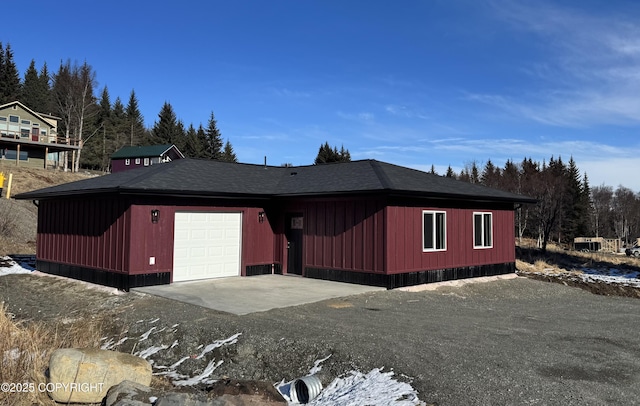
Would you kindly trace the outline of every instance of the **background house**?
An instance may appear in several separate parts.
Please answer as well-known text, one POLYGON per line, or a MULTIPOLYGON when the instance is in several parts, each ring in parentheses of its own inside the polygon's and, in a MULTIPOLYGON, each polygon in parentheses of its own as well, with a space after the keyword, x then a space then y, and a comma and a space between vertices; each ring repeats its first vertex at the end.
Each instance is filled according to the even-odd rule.
POLYGON ((65 139, 58 136, 57 129, 59 118, 51 115, 36 112, 19 102, 15 101, 0 106, 0 162, 12 161, 17 165, 24 165, 44 168, 51 167, 57 167, 61 161, 60 153, 65 152, 73 153, 81 148, 72 143, 67 144, 65 139))
POLYGON ((120 149, 111 155, 111 172, 114 173, 136 168, 150 166, 155 164, 169 162, 178 159, 183 159, 184 156, 175 145, 167 144, 162 145, 142 146, 126 146, 120 149))
POLYGON ((135 286, 219 277, 273 273, 290 273, 308 277, 393 287, 445 280, 515 272, 514 208, 520 203, 533 203, 534 199, 374 160, 296 167, 276 167, 185 159, 168 163, 99 177, 21 194, 15 198, 38 200, 37 266, 39 270, 126 288, 135 286))

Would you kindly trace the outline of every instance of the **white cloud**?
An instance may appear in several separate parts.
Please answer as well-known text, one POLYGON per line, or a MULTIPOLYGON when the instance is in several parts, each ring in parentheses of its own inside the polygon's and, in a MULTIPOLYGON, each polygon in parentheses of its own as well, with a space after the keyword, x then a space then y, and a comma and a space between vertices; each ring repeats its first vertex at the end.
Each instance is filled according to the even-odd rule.
POLYGON ((500 108, 510 114, 550 125, 572 127, 581 127, 604 124, 623 125, 634 125, 640 122, 640 27, 632 16, 611 13, 605 8, 598 14, 588 14, 579 8, 569 9, 543 2, 529 3, 510 1, 493 1, 496 17, 510 24, 512 30, 533 34, 539 38, 537 48, 543 52, 544 61, 519 68, 543 84, 535 92, 518 89, 518 94, 474 93, 467 95, 467 99, 500 108))

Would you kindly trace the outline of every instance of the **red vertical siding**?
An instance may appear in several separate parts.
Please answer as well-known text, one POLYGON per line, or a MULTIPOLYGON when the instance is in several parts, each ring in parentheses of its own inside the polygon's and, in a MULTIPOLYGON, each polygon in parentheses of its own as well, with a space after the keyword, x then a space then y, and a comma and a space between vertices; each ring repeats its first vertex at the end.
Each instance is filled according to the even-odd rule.
POLYGON ((123 246, 127 246, 129 241, 127 218, 126 213, 129 208, 127 202, 122 200, 105 198, 107 199, 70 199, 50 201, 46 200, 40 202, 38 221, 38 231, 37 258, 41 260, 90 268, 100 268, 108 271, 124 273, 128 272, 123 246), (105 263, 101 264, 102 257, 108 259, 105 263))
POLYGON ((495 210, 464 208, 412 207, 388 206, 386 220, 388 242, 386 246, 387 256, 387 273, 391 274, 398 273, 464 267, 513 262, 515 261, 515 251, 514 214, 512 210, 495 210), (422 210, 446 211, 446 233, 447 243, 445 251, 429 252, 423 252, 422 241, 422 210), (473 247, 473 212, 493 212, 493 248, 477 249, 473 247))
POLYGON ((176 211, 229 212, 242 212, 242 226, 241 269, 243 273, 247 266, 269 264, 274 263, 274 245, 275 237, 269 221, 269 216, 264 215, 264 222, 259 222, 259 213, 266 211, 261 208, 229 206, 197 206, 175 205, 152 205, 140 204, 131 206, 131 246, 129 264, 130 274, 140 274, 173 271, 173 261, 175 215, 176 211), (150 213, 154 208, 160 211, 159 221, 155 224, 151 223, 150 213), (155 257, 155 265, 149 264, 150 257, 155 257))
POLYGON ((309 202, 304 205, 305 220, 304 233, 304 267, 327 269, 337 269, 353 271, 384 272, 384 239, 382 235, 384 224, 383 202, 374 199, 346 200, 309 202))

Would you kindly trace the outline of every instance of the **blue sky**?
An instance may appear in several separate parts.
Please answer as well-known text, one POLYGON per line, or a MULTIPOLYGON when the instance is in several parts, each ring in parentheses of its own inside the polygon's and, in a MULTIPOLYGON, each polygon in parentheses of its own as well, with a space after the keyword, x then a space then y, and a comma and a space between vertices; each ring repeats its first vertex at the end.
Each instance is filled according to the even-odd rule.
POLYGON ((640 9, 637 1, 489 1, 476 0, 331 1, 126 1, 105 2, 67 1, 27 1, 29 13, 22 18, 3 19, 0 41, 11 44, 19 71, 23 74, 32 58, 39 69, 45 61, 53 72, 62 60, 87 61, 97 73, 97 96, 106 84, 113 102, 118 95, 126 105, 131 89, 136 92, 147 126, 152 126, 164 102, 170 102, 184 125, 206 123, 213 110, 224 138, 229 138, 241 162, 262 163, 266 154, 269 164, 311 164, 323 142, 348 148, 353 159, 375 159, 428 171, 432 164, 442 174, 450 164, 457 172, 475 160, 481 167, 489 159, 501 167, 508 158, 520 163, 525 156, 541 161, 552 156, 574 157, 580 169, 588 174, 591 185, 625 186, 640 192, 640 9))

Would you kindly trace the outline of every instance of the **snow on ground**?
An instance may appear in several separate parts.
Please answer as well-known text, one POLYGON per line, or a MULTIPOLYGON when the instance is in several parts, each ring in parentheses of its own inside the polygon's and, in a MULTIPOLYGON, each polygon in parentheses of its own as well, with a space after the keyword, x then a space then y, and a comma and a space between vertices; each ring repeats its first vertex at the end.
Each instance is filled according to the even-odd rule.
MULTIPOLYGON (((393 378, 394 372, 382 372, 382 368, 375 368, 366 374, 356 371, 352 371, 345 375, 336 378, 314 398, 306 404, 317 406, 403 406, 426 405, 418 397, 417 391, 408 383, 398 381, 393 378)), ((284 379, 279 383, 274 385, 286 400, 289 406, 298 406, 298 402, 292 400, 291 388, 295 380, 286 383, 284 379)), ((327 360, 331 355, 315 361, 314 366, 309 370, 309 375, 317 374, 322 368, 321 363, 327 360)))
POLYGON ((554 268, 548 268, 541 271, 525 271, 529 274, 555 277, 560 276, 589 283, 598 282, 614 285, 618 285, 636 288, 640 288, 640 271, 634 271, 622 270, 615 268, 598 269, 592 268, 584 268, 569 272, 559 272, 554 268))
POLYGON ((0 256, 0 276, 12 274, 17 274, 30 273, 34 270, 26 264, 20 264, 15 261, 11 258, 6 256, 0 256))
POLYGON ((604 282, 610 284, 619 284, 632 287, 640 288, 640 272, 636 271, 624 271, 614 268, 610 268, 606 270, 584 268, 580 277, 587 282, 604 282))

